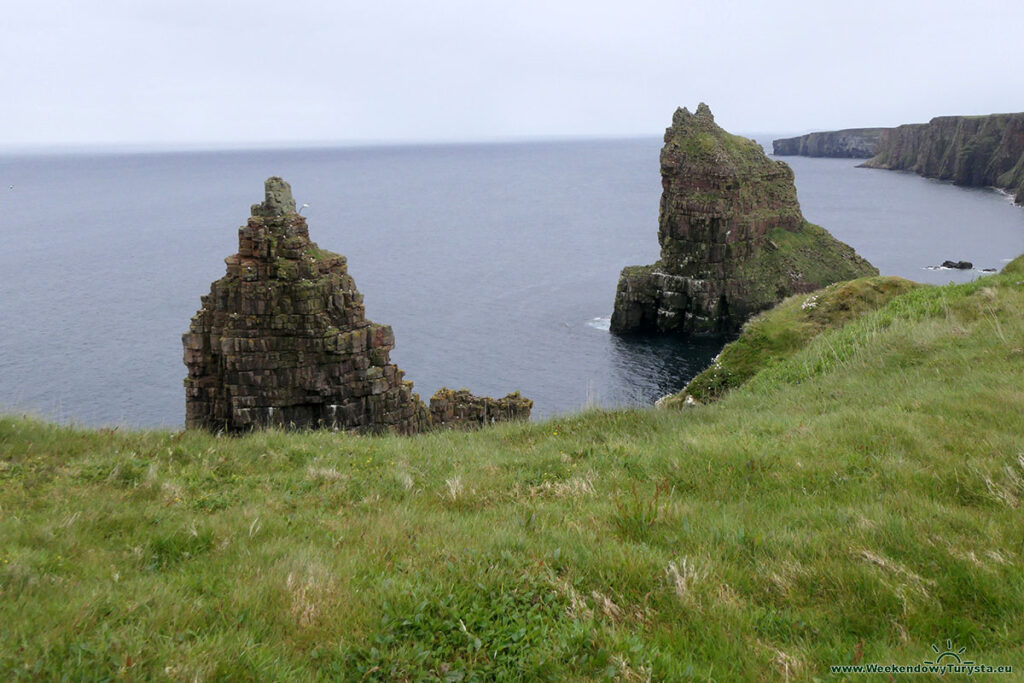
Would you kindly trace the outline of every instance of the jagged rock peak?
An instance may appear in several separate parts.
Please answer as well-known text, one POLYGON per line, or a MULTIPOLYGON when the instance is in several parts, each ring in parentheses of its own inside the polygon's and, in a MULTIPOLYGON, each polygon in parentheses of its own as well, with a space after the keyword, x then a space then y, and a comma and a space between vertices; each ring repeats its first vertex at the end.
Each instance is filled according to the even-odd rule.
POLYGON ((672 125, 669 130, 694 126, 707 128, 709 124, 714 124, 714 117, 709 107, 706 103, 700 102, 694 114, 689 112, 686 107, 677 108, 673 116, 672 125))
POLYGON ((277 176, 271 176, 264 182, 265 192, 265 200, 259 204, 253 204, 251 208, 251 216, 257 216, 270 217, 296 213, 296 204, 292 192, 290 184, 277 176))

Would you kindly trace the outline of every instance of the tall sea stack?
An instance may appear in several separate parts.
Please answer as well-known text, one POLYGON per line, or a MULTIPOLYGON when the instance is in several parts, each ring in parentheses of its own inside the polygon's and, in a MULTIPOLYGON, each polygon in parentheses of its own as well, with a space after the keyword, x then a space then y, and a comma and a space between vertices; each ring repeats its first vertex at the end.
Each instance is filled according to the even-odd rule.
POLYGON ((694 114, 678 108, 665 135, 661 158, 662 192, 659 221, 660 260, 653 265, 625 267, 619 279, 611 325, 612 332, 657 332, 681 335, 717 336, 734 334, 749 317, 794 293, 811 291, 835 282, 879 273, 845 244, 803 218, 797 200, 792 171, 785 163, 768 159, 757 142, 727 133, 716 124, 708 105, 701 103, 694 114))
POLYGON ((265 182, 265 202, 253 205, 248 223, 239 229, 239 253, 226 258, 227 274, 213 283, 183 340, 186 377, 186 427, 238 432, 260 426, 325 427, 363 432, 415 433, 432 426, 484 425, 496 421, 528 418, 533 403, 515 393, 499 400, 462 393, 438 391, 435 420, 398 367, 388 360, 395 341, 391 328, 365 319, 363 299, 348 271, 345 257, 319 248, 309 237, 306 219, 297 213, 289 184, 275 176, 265 182))

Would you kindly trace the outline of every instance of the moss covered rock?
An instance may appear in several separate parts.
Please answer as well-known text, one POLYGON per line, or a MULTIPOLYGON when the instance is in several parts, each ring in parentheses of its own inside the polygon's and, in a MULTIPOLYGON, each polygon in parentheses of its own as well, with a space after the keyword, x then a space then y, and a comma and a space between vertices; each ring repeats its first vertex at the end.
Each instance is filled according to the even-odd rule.
POLYGON ((725 132, 717 125, 707 104, 701 103, 693 115, 683 108, 675 112, 662 149, 662 204, 658 221, 658 239, 663 256, 653 265, 625 267, 618 282, 611 322, 611 332, 658 332, 682 335, 732 335, 748 318, 792 294, 812 291, 829 284, 879 273, 877 269, 825 230, 804 220, 790 167, 767 158, 758 142, 725 132))
POLYGON ((449 427, 470 428, 486 426, 498 422, 521 420, 528 419, 534 401, 523 397, 517 391, 499 399, 475 396, 468 389, 453 390, 442 387, 432 396, 429 404, 432 427, 449 427))
POLYGON ((792 170, 782 162, 770 160, 755 141, 729 134, 715 124, 711 111, 703 102, 692 115, 686 108, 675 111, 661 154, 662 192, 659 222, 660 261, 650 266, 624 268, 620 277, 611 324, 612 332, 659 332, 683 335, 733 335, 749 317, 794 293, 812 291, 833 282, 877 274, 877 270, 827 231, 804 220, 797 200, 792 170))

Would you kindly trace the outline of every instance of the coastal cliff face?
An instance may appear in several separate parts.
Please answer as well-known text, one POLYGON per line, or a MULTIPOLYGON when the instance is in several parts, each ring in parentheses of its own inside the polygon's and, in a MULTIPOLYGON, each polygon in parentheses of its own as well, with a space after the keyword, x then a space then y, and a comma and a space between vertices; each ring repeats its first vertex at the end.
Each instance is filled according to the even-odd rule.
POLYGON ((659 222, 660 261, 652 265, 626 267, 620 276, 611 323, 612 332, 656 332, 689 335, 719 336, 734 334, 749 317, 794 293, 812 291, 833 282, 877 274, 877 270, 825 230, 804 220, 799 207, 791 169, 782 162, 770 160, 754 141, 727 133, 715 124, 711 111, 703 102, 692 115, 686 108, 676 110, 661 153, 662 192, 659 222))
POLYGON ((846 158, 869 158, 875 155, 880 140, 885 128, 860 128, 826 132, 817 132, 793 138, 779 139, 773 141, 773 153, 778 156, 796 156, 846 158))
POLYGON ((926 124, 910 124, 883 131, 877 154, 862 165, 863 167, 912 171, 924 176, 951 181, 955 184, 969 186, 993 186, 1012 192, 1017 204, 1024 204, 1024 113, 981 116, 956 116, 936 117, 926 124))
POLYGON ((323 427, 364 432, 416 433, 437 424, 474 425, 507 419, 528 419, 532 402, 513 393, 501 400, 501 410, 491 410, 488 421, 480 418, 478 407, 496 401, 464 392, 455 396, 441 395, 436 419, 388 357, 395 344, 392 328, 365 319, 363 299, 348 271, 345 257, 319 248, 309 237, 306 219, 297 213, 289 184, 275 176, 265 182, 265 202, 252 206, 250 219, 239 231, 239 253, 226 258, 227 274, 213 283, 183 338, 186 379, 186 427, 237 432, 260 426, 323 427))

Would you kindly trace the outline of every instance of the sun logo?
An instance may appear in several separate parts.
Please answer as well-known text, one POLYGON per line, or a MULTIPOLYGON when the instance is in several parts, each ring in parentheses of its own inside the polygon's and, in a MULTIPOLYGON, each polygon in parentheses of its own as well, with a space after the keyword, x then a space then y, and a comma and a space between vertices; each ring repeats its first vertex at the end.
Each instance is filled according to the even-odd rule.
POLYGON ((955 651, 952 650, 953 645, 951 639, 946 639, 946 650, 941 652, 935 644, 931 645, 932 650, 939 656, 933 661, 925 660, 923 663, 927 665, 937 665, 954 663, 957 665, 970 665, 974 663, 973 661, 962 661, 960 655, 966 651, 966 647, 962 647, 955 651), (952 658, 956 662, 942 661, 946 658, 952 658))

